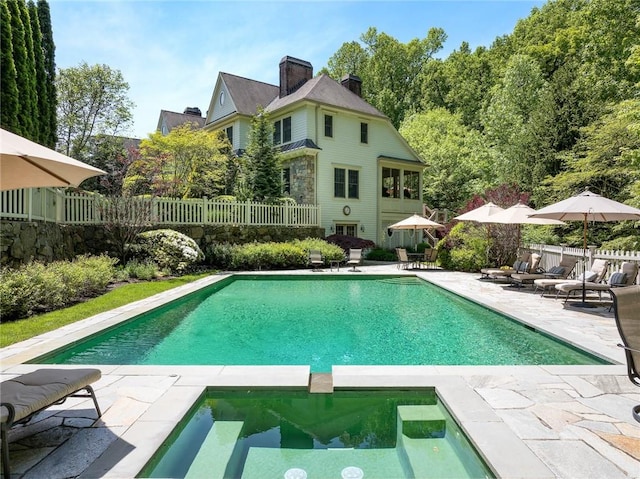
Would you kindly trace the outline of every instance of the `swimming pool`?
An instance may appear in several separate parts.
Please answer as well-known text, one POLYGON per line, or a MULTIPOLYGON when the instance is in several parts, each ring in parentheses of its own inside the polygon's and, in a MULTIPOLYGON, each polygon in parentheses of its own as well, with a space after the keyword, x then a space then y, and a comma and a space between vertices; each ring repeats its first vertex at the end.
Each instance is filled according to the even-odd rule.
POLYGON ((147 313, 65 350, 55 352, 34 362, 57 364, 217 365, 310 365, 313 372, 330 372, 332 365, 404 365, 439 364, 454 365, 603 364, 602 360, 546 336, 504 316, 416 277, 379 276, 255 275, 235 275, 147 313))
POLYGON ((484 478, 494 477, 439 399, 433 388, 413 390, 373 390, 335 391, 329 394, 311 394, 305 391, 243 390, 210 390, 180 424, 137 477, 238 478, 342 478, 484 478))

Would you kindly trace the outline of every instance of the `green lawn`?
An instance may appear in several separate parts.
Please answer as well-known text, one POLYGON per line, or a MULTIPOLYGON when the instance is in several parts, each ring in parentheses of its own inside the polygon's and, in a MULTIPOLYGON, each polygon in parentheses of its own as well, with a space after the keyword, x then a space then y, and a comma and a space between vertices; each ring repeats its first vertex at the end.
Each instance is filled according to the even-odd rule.
POLYGON ((190 275, 159 281, 132 283, 121 286, 103 295, 61 310, 39 315, 24 319, 0 324, 0 347, 4 347, 92 316, 168 290, 194 281, 212 274, 211 272, 194 275, 190 275))

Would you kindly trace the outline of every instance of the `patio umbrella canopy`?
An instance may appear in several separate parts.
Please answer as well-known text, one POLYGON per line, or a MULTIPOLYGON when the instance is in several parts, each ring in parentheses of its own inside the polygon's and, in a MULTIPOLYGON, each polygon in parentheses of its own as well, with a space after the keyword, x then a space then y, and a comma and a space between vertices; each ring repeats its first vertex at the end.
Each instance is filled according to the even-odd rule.
MULTIPOLYGON (((587 188, 584 192, 538 210, 529 216, 533 218, 554 219, 564 221, 583 221, 583 260, 586 260, 587 236, 588 221, 607 222, 615 221, 632 220, 640 221, 640 210, 607 198, 592 192, 587 188)), ((586 278, 583 273, 582 303, 574 303, 575 306, 584 307, 591 307, 585 300, 586 293, 584 283, 586 278)))
POLYGON ((0 128, 0 191, 23 188, 48 187, 59 187, 78 186, 84 179, 106 173, 104 171, 74 159, 0 128))
POLYGON ((460 215, 453 218, 454 220, 465 221, 472 221, 480 223, 492 223, 492 216, 504 210, 500 207, 491 202, 489 202, 479 207, 460 215))
POLYGON ((530 215, 536 212, 534 209, 520 202, 510 207, 491 216, 491 222, 499 224, 508 224, 517 225, 517 243, 519 248, 520 243, 521 229, 521 224, 546 225, 563 225, 565 222, 555 219, 531 217, 530 215))
MULTIPOLYGON (((414 215, 389 226, 388 229, 401 230, 413 230, 415 236, 418 229, 438 228, 442 228, 445 226, 438 223, 430 220, 421 216, 414 214, 414 215)), ((415 240, 417 244, 417 235, 415 240)))

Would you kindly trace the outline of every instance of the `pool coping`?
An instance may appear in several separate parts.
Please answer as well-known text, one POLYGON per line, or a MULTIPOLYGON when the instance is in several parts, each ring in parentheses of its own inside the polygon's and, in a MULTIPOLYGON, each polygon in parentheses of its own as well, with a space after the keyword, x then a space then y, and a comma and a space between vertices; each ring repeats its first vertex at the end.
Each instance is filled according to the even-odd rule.
MULTIPOLYGON (((626 370, 623 351, 576 331, 568 332, 550 318, 537 318, 535 312, 514 312, 480 296, 471 299, 483 305, 616 363, 611 365, 571 366, 333 366, 333 383, 335 388, 346 389, 403 387, 435 387, 437 394, 492 470, 500 477, 556 477, 546 464, 520 439, 487 402, 462 379, 461 375, 559 375, 602 375, 625 376, 626 370)), ((306 388, 309 382, 310 366, 99 366, 104 376, 155 377, 174 378, 173 384, 136 419, 79 477, 132 477, 140 471, 177 424, 208 387, 247 387, 306 388)), ((23 364, 27 361, 105 328, 111 327, 136 315, 226 278, 229 274, 215 275, 112 311, 98 315, 60 329, 0 350, 2 374, 14 375, 53 365, 23 364)), ((454 281, 439 281, 429 273, 410 272, 415 275, 462 296, 469 295, 464 286, 454 281)), ((309 271, 287 272, 253 272, 244 274, 309 274, 309 271)), ((98 423, 110 427, 109 409, 98 423)), ((390 276, 404 273, 386 271, 390 276)), ((382 274, 377 271, 369 274, 382 274)))

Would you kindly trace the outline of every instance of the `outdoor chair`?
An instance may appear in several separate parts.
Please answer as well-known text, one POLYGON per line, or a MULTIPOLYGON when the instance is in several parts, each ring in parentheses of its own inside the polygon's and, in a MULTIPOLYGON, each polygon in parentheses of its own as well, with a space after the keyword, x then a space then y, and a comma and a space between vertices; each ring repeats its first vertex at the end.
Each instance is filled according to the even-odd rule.
POLYGON ((408 255, 406 249, 402 248, 396 248, 396 252, 398 260, 397 267, 399 269, 407 269, 411 262, 408 257, 408 255))
MULTIPOLYGON (((623 262, 620 271, 612 274, 607 282, 584 282, 584 289, 587 291, 594 291, 598 293, 600 300, 602 299, 602 292, 608 292, 610 295, 612 288, 630 286, 634 284, 638 271, 638 264, 634 262, 623 262)), ((583 286, 582 282, 571 281, 571 282, 554 285, 557 292, 557 297, 561 293, 565 293, 565 303, 569 298, 572 292, 582 292, 583 286)))
POLYGON ((489 279, 508 278, 512 273, 529 272, 529 262, 531 259, 531 253, 525 252, 515 261, 511 268, 481 268, 481 279, 489 279))
POLYGON ((349 258, 347 261, 347 266, 352 266, 352 268, 353 269, 349 270, 354 272, 357 271, 356 266, 360 265, 362 260, 362 249, 353 249, 353 248, 349 250, 349 258))
POLYGON ((35 371, 7 380, 0 383, 0 433, 3 474, 5 478, 10 478, 9 449, 7 438, 8 431, 16 425, 27 423, 35 414, 52 406, 64 403, 68 397, 85 397, 92 398, 98 417, 102 415, 93 388, 89 385, 102 377, 99 369, 39 369, 35 371))
POLYGON ((595 259, 588 271, 585 271, 572 280, 556 280, 555 283, 552 283, 552 287, 556 289, 556 299, 558 298, 561 291, 557 288, 558 285, 565 284, 570 284, 579 285, 581 290, 583 282, 586 283, 602 283, 606 275, 609 265, 609 261, 601 259, 595 259))
MULTIPOLYGON (((612 289, 611 294, 613 298, 614 311, 616 324, 622 341, 618 346, 624 348, 627 364, 627 371, 630 381, 635 385, 640 387, 640 372, 638 368, 640 367, 640 284, 635 286, 612 289)), ((640 404, 632 407, 632 414, 635 420, 640 422, 640 404)))
POLYGON ((437 257, 438 252, 436 248, 432 248, 430 249, 426 249, 424 252, 424 261, 426 265, 426 268, 430 269, 436 267, 436 263, 437 257))
POLYGON ((309 263, 310 263, 312 267, 312 271, 322 271, 321 267, 324 265, 324 260, 323 260, 321 252, 317 250, 310 250, 309 253, 309 263))
MULTIPOLYGON (((582 276, 580 273, 575 279, 559 278, 546 278, 534 280, 535 290, 542 289, 542 294, 544 295, 546 291, 555 289, 556 285, 564 283, 578 283, 582 284, 582 276)), ((595 282, 599 276, 601 282, 609 267, 609 262, 602 259, 596 259, 586 273, 585 281, 595 282)), ((572 259, 575 265, 578 261, 577 259, 572 259)))
POLYGON ((561 280, 566 281, 569 275, 573 270, 577 261, 575 258, 565 257, 561 260, 560 264, 551 268, 547 271, 542 270, 521 274, 515 274, 511 275, 511 282, 518 287, 522 287, 526 284, 530 284, 534 285, 534 292, 543 287, 543 293, 550 286, 545 286, 545 281, 550 281, 561 280))

